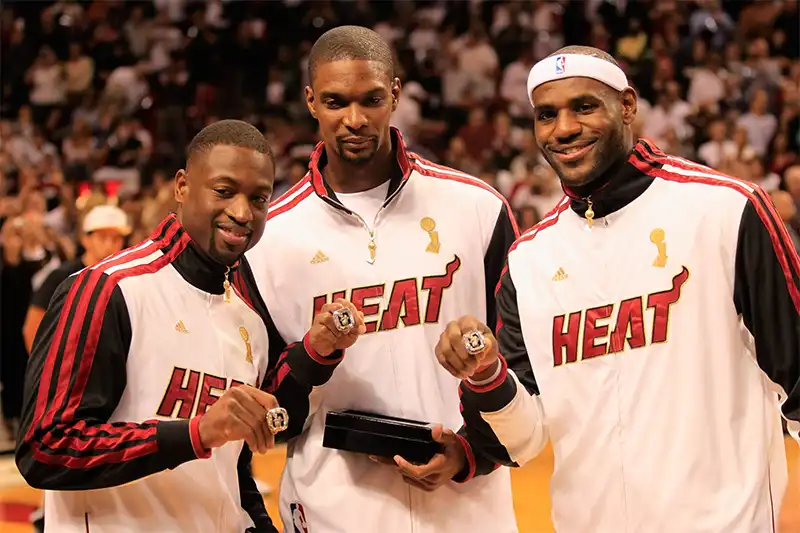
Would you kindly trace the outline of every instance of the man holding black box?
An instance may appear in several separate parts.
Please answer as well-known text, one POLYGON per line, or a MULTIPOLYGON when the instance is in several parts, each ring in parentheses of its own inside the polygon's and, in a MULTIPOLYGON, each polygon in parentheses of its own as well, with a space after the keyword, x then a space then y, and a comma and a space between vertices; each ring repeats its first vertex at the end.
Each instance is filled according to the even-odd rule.
POLYGON ((319 124, 323 140, 314 151, 307 176, 271 205, 263 241, 247 254, 260 291, 282 337, 292 337, 305 328, 317 309, 338 298, 346 297, 364 314, 367 331, 347 353, 328 383, 311 394, 311 412, 303 434, 290 442, 286 468, 280 489, 282 521, 303 524, 294 531, 313 533, 389 532, 406 533, 516 532, 508 470, 476 457, 462 437, 451 432, 461 426, 457 381, 438 365, 433 350, 444 324, 469 311, 492 325, 495 321, 494 292, 509 247, 519 233, 507 204, 495 190, 472 176, 432 163, 407 151, 400 133, 389 125, 400 96, 400 81, 394 77, 391 50, 378 34, 366 28, 347 26, 328 31, 315 44, 309 57, 310 85, 306 90, 308 108, 319 124), (370 462, 370 454, 394 466, 370 462))

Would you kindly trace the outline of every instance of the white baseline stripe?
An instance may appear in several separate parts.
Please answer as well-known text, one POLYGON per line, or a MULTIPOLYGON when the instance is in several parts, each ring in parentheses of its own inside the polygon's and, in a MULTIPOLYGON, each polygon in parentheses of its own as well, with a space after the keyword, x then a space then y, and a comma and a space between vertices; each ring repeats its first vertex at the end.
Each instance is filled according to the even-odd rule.
POLYGON ((422 168, 431 172, 446 174, 458 177, 462 177, 477 182, 485 184, 486 183, 474 176, 459 171, 434 167, 427 165, 416 159, 414 160, 416 165, 422 168))
POLYGON ((272 211, 280 208, 284 206, 305 192, 309 188, 312 186, 310 182, 308 182, 298 189, 298 190, 282 199, 280 199, 274 204, 270 206, 269 211, 272 211))
POLYGON ((738 186, 750 192, 754 192, 754 188, 741 180, 731 178, 715 174, 676 167, 665 163, 662 167, 662 169, 668 172, 689 177, 694 177, 709 178, 728 183, 738 186))
POLYGON ((111 275, 121 270, 126 269, 133 268, 142 265, 147 264, 155 260, 163 255, 163 252, 160 250, 156 250, 147 256, 137 259, 118 265, 112 267, 104 271, 106 275, 111 275))

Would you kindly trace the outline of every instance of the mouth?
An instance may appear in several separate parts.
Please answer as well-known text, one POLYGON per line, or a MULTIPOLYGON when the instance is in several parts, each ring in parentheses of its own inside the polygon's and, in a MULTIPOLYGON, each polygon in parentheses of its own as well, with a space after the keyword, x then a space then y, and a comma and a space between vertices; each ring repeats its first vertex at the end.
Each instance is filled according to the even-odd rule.
POLYGON ((568 147, 549 148, 549 150, 558 161, 565 163, 571 163, 579 160, 589 153, 589 152, 596 143, 596 141, 591 141, 589 142, 577 143, 568 147))
POLYGON ((248 229, 235 226, 217 226, 216 230, 223 241, 231 247, 236 247, 244 245, 250 238, 252 232, 248 229))
POLYGON ((342 139, 342 144, 346 145, 351 148, 358 149, 364 148, 370 145, 373 141, 373 137, 360 137, 355 136, 342 139))

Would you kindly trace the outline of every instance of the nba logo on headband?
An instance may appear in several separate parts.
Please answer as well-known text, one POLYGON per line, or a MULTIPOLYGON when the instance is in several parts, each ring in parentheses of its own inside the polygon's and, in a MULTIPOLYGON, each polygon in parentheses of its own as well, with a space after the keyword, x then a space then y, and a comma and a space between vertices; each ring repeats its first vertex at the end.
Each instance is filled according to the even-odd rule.
POLYGON ((563 74, 565 73, 565 69, 566 57, 564 56, 557 56, 555 59, 555 73, 558 75, 563 74))

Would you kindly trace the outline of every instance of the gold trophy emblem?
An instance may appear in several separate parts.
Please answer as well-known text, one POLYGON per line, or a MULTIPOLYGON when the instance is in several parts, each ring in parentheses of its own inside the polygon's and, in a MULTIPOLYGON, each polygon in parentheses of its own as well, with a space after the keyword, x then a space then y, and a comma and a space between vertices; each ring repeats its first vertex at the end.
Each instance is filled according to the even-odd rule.
POLYGON ((252 351, 251 346, 249 340, 249 335, 247 331, 244 327, 239 327, 239 331, 242 338, 245 343, 246 349, 246 361, 252 365, 253 363, 252 351))
POLYGON ((429 234, 430 242, 426 248, 426 252, 438 254, 440 249, 440 244, 437 231, 435 231, 436 223, 431 217, 426 217, 421 220, 420 225, 423 230, 429 234))
POLYGON ((660 228, 656 228, 651 232, 650 237, 651 242, 656 245, 658 254, 652 265, 661 268, 665 267, 668 259, 666 252, 665 234, 664 230, 660 228))

